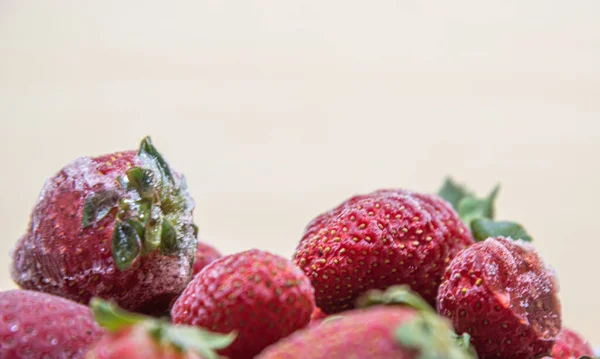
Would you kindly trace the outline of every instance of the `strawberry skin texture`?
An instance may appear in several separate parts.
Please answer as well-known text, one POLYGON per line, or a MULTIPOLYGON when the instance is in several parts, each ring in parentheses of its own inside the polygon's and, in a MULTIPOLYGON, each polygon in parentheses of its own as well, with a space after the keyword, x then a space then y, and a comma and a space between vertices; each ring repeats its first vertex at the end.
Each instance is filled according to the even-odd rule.
POLYGON ((40 291, 64 297, 86 305, 93 296, 114 300, 125 309, 152 314, 161 314, 168 310, 168 305, 185 287, 189 281, 194 253, 181 251, 178 255, 169 256, 161 255, 155 250, 134 263, 127 271, 116 268, 112 255, 111 244, 117 210, 113 209, 92 226, 82 229, 82 219, 86 195, 104 190, 120 191, 116 179, 137 163, 137 151, 127 151, 91 158, 87 157, 76 159, 47 181, 33 210, 27 233, 19 239, 13 254, 12 278, 21 288, 40 291))
POLYGON ((445 269, 449 262, 459 251, 474 243, 471 234, 448 203, 437 196, 422 194, 401 190, 380 190, 370 194, 355 196, 310 222, 293 256, 294 262, 304 270, 315 288, 316 303, 324 312, 329 314, 352 308, 355 300, 363 292, 370 289, 384 289, 395 284, 406 284, 430 303, 434 305, 438 287, 445 269))
POLYGON ((74 359, 83 358, 89 346, 103 334, 102 330, 96 326, 87 307, 69 300, 43 293, 23 290, 13 290, 0 293, 0 358, 67 358, 74 359))
POLYGON ((84 359, 180 359, 204 359, 196 353, 179 351, 172 347, 158 344, 148 333, 146 329, 140 326, 135 326, 120 331, 116 333, 107 335, 97 342, 90 350, 84 359))
POLYGON ((314 307, 314 290, 305 274, 291 262, 281 257, 254 249, 220 258, 208 265, 195 277, 174 304, 171 313, 172 323, 202 327, 214 332, 226 333, 237 331, 237 337, 233 343, 220 353, 232 359, 250 359, 266 347, 309 323, 314 307))
POLYGON ((415 311, 404 307, 389 307, 381 306, 376 308, 354 310, 346 313, 341 317, 297 332, 264 350, 256 359, 346 359, 351 357, 355 359, 407 359, 417 358, 416 351, 401 347, 393 337, 394 329, 406 322, 414 317, 415 311))
POLYGON ((198 245, 193 266, 193 274, 194 276, 202 270, 202 269, 215 260, 221 257, 221 254, 214 248, 206 243, 198 242, 198 245))
POLYGON ((531 245, 501 237, 486 240, 470 247, 459 254, 451 263, 446 272, 438 294, 437 307, 439 313, 450 318, 457 333, 468 332, 471 336, 472 342, 481 358, 533 358, 550 354, 556 338, 561 328, 561 311, 556 292, 557 288, 553 274, 545 268, 542 261, 531 245))
POLYGON ((567 328, 563 327, 556 340, 556 342, 552 350, 552 357, 556 359, 576 359, 582 356, 593 356, 594 352, 589 343, 577 333, 567 328))

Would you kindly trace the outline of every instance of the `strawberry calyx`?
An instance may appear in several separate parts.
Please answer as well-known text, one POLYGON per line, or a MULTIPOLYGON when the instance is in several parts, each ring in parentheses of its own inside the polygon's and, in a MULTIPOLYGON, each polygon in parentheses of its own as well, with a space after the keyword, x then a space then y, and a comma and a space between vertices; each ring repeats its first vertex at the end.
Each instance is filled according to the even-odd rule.
POLYGON ((156 319, 137 314, 124 311, 114 304, 98 298, 93 298, 90 303, 91 313, 98 324, 110 332, 116 332, 137 326, 142 326, 146 331, 159 345, 170 346, 181 352, 194 352, 207 359, 219 359, 220 357, 215 351, 228 347, 236 338, 236 333, 232 332, 227 334, 215 333, 197 327, 187 326, 171 326, 167 320, 156 319))
POLYGON ((136 259, 157 249, 164 255, 170 255, 183 251, 194 251, 196 247, 197 229, 191 220, 191 213, 195 205, 188 192, 184 176, 174 176, 167 162, 154 146, 149 136, 141 141, 134 165, 116 179, 119 187, 112 189, 105 189, 90 193, 85 199, 82 221, 82 229, 93 225, 115 208, 117 212, 112 239, 112 254, 115 265, 120 270, 127 270, 136 259))
POLYGON ((395 329, 394 337, 399 344, 416 350, 420 353, 418 359, 434 359, 438 358, 459 359, 475 358, 477 357, 470 344, 470 336, 466 333, 459 336, 453 331, 449 322, 444 318, 439 316, 434 309, 422 298, 417 294, 411 291, 408 285, 396 285, 384 290, 371 290, 364 293, 357 301, 356 306, 360 308, 365 308, 378 305, 401 305, 415 309, 417 313, 414 318, 395 329))
POLYGON ((501 221, 495 220, 495 202, 501 186, 496 185, 492 191, 484 198, 479 198, 471 191, 450 178, 447 178, 438 192, 438 195, 447 201, 456 211, 459 215, 461 219, 470 230, 475 241, 482 241, 490 237, 497 237, 501 236, 514 239, 519 239, 530 243, 533 239, 527 232, 522 225, 511 221, 501 221))

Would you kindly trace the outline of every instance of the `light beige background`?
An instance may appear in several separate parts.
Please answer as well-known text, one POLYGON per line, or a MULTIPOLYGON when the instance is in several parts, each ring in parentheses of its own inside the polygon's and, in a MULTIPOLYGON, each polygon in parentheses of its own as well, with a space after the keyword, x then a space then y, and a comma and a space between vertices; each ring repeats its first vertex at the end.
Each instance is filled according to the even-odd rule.
POLYGON ((597 266, 600 249, 598 221, 600 129, 600 33, 598 0, 580 1, 425 2, 415 1, 217 1, 169 2, 127 1, 0 1, 0 191, 1 195, 0 288, 10 288, 8 250, 26 227, 28 214, 46 177, 76 156, 97 154, 136 147, 140 138, 149 133, 174 166, 186 174, 197 203, 197 220, 203 238, 227 253, 258 246, 289 257, 307 221, 352 194, 390 185, 425 191, 435 191, 445 175, 450 173, 484 193, 498 181, 504 185, 498 205, 500 217, 521 220, 535 237, 538 248, 559 273, 565 322, 600 343, 597 266))

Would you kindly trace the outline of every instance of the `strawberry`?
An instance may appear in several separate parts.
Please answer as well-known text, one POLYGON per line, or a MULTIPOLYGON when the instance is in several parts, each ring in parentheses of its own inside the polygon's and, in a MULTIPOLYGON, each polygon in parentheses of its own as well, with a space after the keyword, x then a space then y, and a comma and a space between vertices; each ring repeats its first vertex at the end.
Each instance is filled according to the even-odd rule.
POLYGON ((197 245, 197 249, 193 266, 193 275, 195 275, 199 272, 206 266, 215 260, 221 257, 221 254, 215 249, 209 245, 205 243, 199 241, 197 245))
POLYGON ((13 254, 12 279, 23 288, 50 293, 85 304, 94 296, 113 299, 126 309, 150 313, 164 313, 170 302, 183 290, 189 281, 196 247, 196 229, 192 222, 193 201, 187 191, 184 177, 172 169, 152 144, 149 138, 144 138, 138 151, 121 152, 97 157, 76 159, 47 181, 32 213, 27 233, 19 240, 13 254))
POLYGON ((321 309, 317 307, 315 307, 311 315, 309 324, 312 325, 318 324, 319 323, 326 317, 325 313, 323 313, 321 309))
POLYGON ((594 352, 589 343, 577 333, 567 328, 563 327, 557 338, 551 353, 552 357, 556 359, 576 359, 582 356, 593 356, 594 352))
POLYGON ((315 289, 317 305, 326 313, 330 314, 350 308, 359 295, 369 289, 382 289, 397 284, 407 284, 431 303, 435 302, 438 287, 445 268, 449 262, 459 251, 473 243, 470 233, 448 203, 437 196, 416 193, 403 190, 380 190, 370 194, 354 196, 330 211, 319 216, 310 222, 293 256, 294 262, 300 266, 311 280, 315 289))
POLYGON ((182 326, 174 327, 167 322, 129 313, 120 309, 114 304, 97 299, 92 299, 90 306, 97 321, 110 332, 94 345, 86 355, 86 359, 216 359, 220 357, 213 350, 226 347, 233 341, 235 334, 231 333, 226 335, 212 333, 198 328, 182 326))
POLYGON ((236 331, 239 335, 232 345, 220 352, 232 359, 251 358, 267 346, 308 324, 314 308, 314 291, 308 278, 291 262, 281 257, 266 252, 253 249, 248 251, 226 256, 213 262, 203 269, 191 282, 172 307, 171 316, 173 323, 200 326, 216 332, 225 333, 236 331))
POLYGON ((437 308, 439 313, 450 318, 458 333, 469 333, 479 356, 483 358, 509 357, 514 358, 533 358, 549 354, 561 327, 561 312, 556 292, 557 288, 553 273, 547 269, 532 246, 522 241, 513 241, 504 237, 496 237, 480 242, 466 249, 453 259, 446 272, 438 293, 437 308))
POLYGON ((97 339, 102 336, 103 332, 94 322, 87 307, 63 298, 43 293, 23 290, 11 290, 0 293, 0 358, 67 358, 74 359, 83 358, 88 347, 97 339))
POLYGON ((256 359, 344 359, 348 358, 361 359, 410 359, 417 358, 432 359, 436 358, 457 359, 475 358, 469 347, 467 337, 458 341, 447 320, 436 315, 432 308, 420 298, 403 289, 391 288, 392 292, 404 291, 403 295, 422 309, 399 306, 377 306, 370 308, 347 311, 325 320, 320 324, 297 332, 264 350, 256 359))

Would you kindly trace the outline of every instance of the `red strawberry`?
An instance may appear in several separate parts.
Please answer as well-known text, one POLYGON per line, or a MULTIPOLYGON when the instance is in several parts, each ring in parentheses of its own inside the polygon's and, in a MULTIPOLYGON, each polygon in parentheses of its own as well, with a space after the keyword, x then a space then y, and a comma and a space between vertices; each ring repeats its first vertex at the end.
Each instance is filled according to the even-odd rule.
POLYGON ((43 293, 23 290, 13 290, 0 293, 0 358, 68 358, 72 359, 83 358, 89 345, 103 334, 102 330, 95 325, 87 307, 69 300, 43 293))
POLYGON ((486 239, 462 251, 451 263, 446 272, 439 290, 437 305, 439 313, 450 318, 458 333, 468 332, 480 357, 531 358, 549 354, 561 327, 560 306, 556 293, 557 287, 552 273, 547 269, 533 247, 523 242, 516 242, 503 237, 486 239))
POLYGON ((315 288, 317 305, 326 313, 335 313, 350 307, 361 293, 370 289, 383 289, 395 284, 408 284, 428 301, 434 303, 438 287, 445 268, 449 262, 459 251, 473 243, 470 233, 447 202, 436 196, 415 193, 402 190, 380 190, 370 194, 353 197, 332 210, 319 216, 310 223, 293 256, 294 261, 305 271, 315 288))
POLYGON ((113 299, 125 308, 142 312, 159 313, 166 311, 171 300, 181 292, 189 282, 196 244, 196 229, 192 222, 193 201, 187 191, 183 176, 174 171, 153 146, 149 138, 144 138, 138 152, 131 151, 90 158, 79 158, 66 166, 47 182, 32 213, 28 231, 19 241, 14 252, 12 277, 22 288, 46 292, 64 297, 86 304, 94 296, 113 299))
POLYGON ((315 307, 311 315, 310 320, 310 325, 314 325, 319 323, 326 317, 325 313, 323 313, 321 309, 317 307, 315 307))
POLYGON ((195 275, 199 272, 206 266, 215 260, 221 257, 221 254, 215 249, 206 243, 198 242, 197 249, 193 266, 193 275, 195 275))
POLYGON ((314 308, 314 291, 305 275, 291 262, 281 257, 258 250, 250 250, 221 258, 208 265, 195 277, 175 303, 171 312, 172 321, 177 324, 185 324, 203 327, 216 332, 227 333, 235 330, 239 334, 234 343, 221 353, 233 359, 251 358, 267 346, 308 324, 314 308))
POLYGON ((213 351, 227 346, 234 340, 234 334, 225 335, 212 333, 198 328, 181 326, 177 327, 171 326, 166 322, 128 313, 109 303, 94 298, 91 302, 92 310, 98 322, 109 330, 110 334, 105 336, 91 348, 87 354, 85 359, 216 359, 220 357, 213 351))
POLYGON ((577 333, 567 328, 563 327, 557 338, 551 354, 554 359, 576 359, 582 356, 593 356, 594 352, 589 343, 577 333))
POLYGON ((428 358, 469 359, 474 357, 470 348, 463 346, 464 340, 458 342, 449 324, 446 320, 436 315, 432 308, 421 299, 402 288, 399 289, 422 310, 397 306, 378 306, 371 308, 348 311, 324 321, 320 325, 301 330, 267 348, 256 359, 345 359, 351 357, 357 359, 399 359, 428 358))

